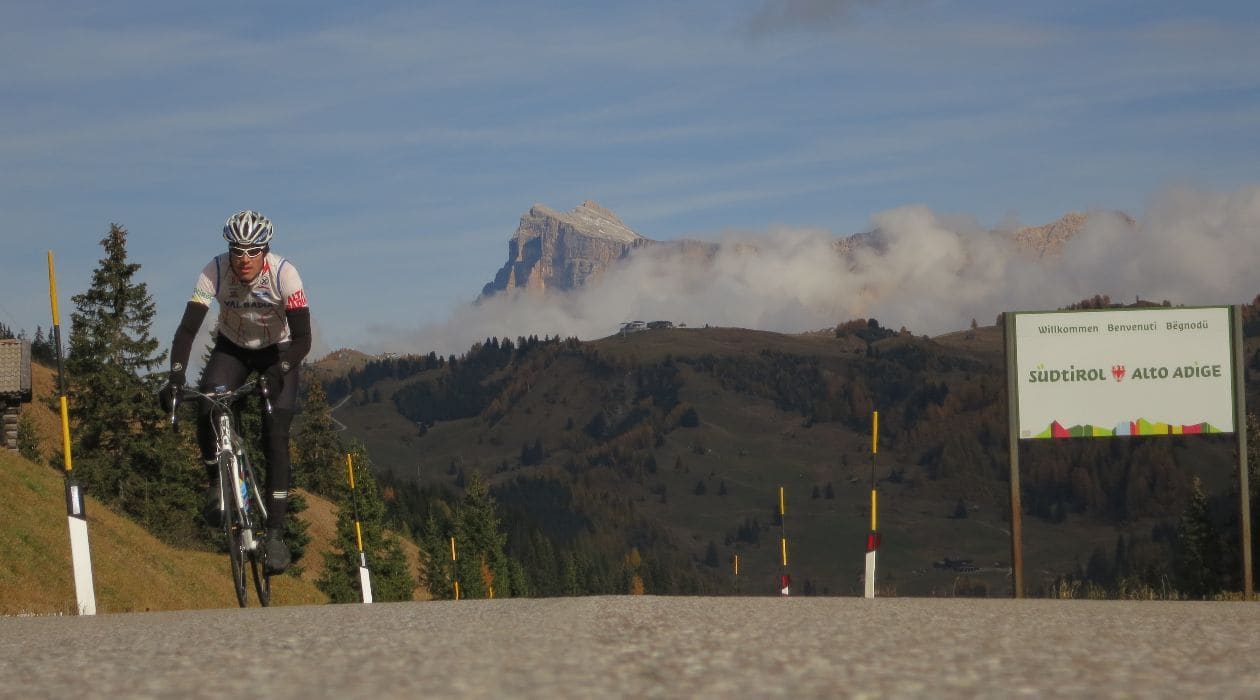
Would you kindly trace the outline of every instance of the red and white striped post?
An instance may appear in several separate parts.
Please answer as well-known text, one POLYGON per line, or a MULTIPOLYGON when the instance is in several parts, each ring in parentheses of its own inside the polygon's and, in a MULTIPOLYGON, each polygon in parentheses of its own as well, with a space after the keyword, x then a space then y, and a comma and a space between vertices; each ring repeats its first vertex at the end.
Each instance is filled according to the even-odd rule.
POLYGON ((873 415, 871 463, 871 488, 870 492, 871 504, 871 522, 866 544, 865 567, 865 598, 875 598, 876 569, 876 554, 880 544, 880 536, 877 526, 877 495, 875 474, 878 436, 878 411, 874 411, 873 415))
POLYGON ((788 561, 787 540, 785 530, 785 500, 784 487, 779 487, 779 511, 781 530, 781 570, 779 586, 779 591, 782 596, 790 596, 790 591, 791 578, 788 570, 788 561))

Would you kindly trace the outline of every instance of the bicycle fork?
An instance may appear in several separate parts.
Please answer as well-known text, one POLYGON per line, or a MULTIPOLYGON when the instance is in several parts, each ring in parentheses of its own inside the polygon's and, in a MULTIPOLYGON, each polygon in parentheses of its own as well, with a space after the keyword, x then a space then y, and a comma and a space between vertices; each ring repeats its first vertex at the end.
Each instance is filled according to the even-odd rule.
MULTIPOLYGON (((220 433, 220 463, 227 469, 226 479, 222 482, 224 491, 228 491, 232 494, 231 503, 237 517, 223 519, 227 526, 240 528, 240 542, 245 551, 255 551, 259 543, 255 536, 253 500, 258 497, 257 488, 247 458, 239 445, 243 445, 243 440, 234 434, 228 416, 222 416, 219 421, 220 433)), ((257 511, 265 520, 267 510, 264 502, 257 501, 257 511)), ((228 504, 225 500, 225 512, 228 504)))

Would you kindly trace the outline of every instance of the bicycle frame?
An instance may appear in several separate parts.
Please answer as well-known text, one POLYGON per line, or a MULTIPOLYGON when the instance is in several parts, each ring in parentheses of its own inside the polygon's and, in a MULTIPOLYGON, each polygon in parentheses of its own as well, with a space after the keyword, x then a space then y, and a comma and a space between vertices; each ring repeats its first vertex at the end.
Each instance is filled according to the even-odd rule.
MULTIPOLYGON (((264 523, 267 516, 265 498, 257 497, 261 492, 258 488, 244 448, 244 441, 233 422, 233 410, 216 405, 212 410, 212 424, 215 428, 217 449, 223 488, 221 498, 225 504, 227 492, 232 494, 231 502, 240 519, 242 543, 247 551, 255 551, 258 544, 255 534, 252 509, 254 500, 264 523)), ((231 518, 225 518, 225 522, 231 522, 231 518)))
MULTIPOLYGON (((243 608, 246 604, 245 562, 248 558, 260 604, 269 605, 270 595, 269 576, 259 570, 262 566, 260 529, 267 517, 265 500, 258 486, 245 449, 245 442, 237 428, 235 401, 260 387, 256 381, 251 381, 230 392, 222 385, 207 393, 191 388, 184 389, 185 394, 201 398, 209 403, 211 427, 214 432, 220 477, 219 503, 222 509, 222 523, 227 541, 238 601, 243 608)), ((262 392, 267 413, 271 413, 271 404, 267 391, 262 392)), ((176 416, 174 407, 170 416, 173 424, 176 416)))

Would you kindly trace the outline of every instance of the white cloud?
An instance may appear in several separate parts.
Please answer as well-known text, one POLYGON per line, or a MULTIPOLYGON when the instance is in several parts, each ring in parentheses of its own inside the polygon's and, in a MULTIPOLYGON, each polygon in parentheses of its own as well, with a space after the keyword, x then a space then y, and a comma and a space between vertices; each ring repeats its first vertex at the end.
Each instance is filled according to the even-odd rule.
POLYGON ((1094 213, 1084 231, 1067 245, 1059 259, 1017 254, 1006 234, 990 231, 970 217, 945 216, 917 204, 879 213, 872 220, 883 236, 882 247, 858 249, 851 264, 834 252, 835 234, 821 230, 781 228, 756 234, 730 234, 708 263, 653 252, 637 255, 588 289, 544 299, 534 295, 496 296, 479 305, 461 305, 447 321, 411 331, 385 331, 380 349, 460 354, 472 343, 493 336, 558 335, 592 339, 609 335, 625 320, 659 320, 793 332, 821 329, 855 317, 877 318, 883 325, 932 335, 966 328, 972 318, 989 325, 1002 310, 1056 309, 1095 294, 1107 294, 1119 302, 1141 298, 1189 305, 1249 302, 1260 290, 1254 272, 1260 265, 1260 250, 1253 243, 1260 226, 1260 184, 1224 194, 1183 188, 1168 190, 1155 197, 1135 227, 1116 214, 1094 213))
POLYGON ((1086 234, 1066 251, 1064 263, 1083 278, 1095 281, 1101 293, 1110 293, 1114 300, 1131 300, 1136 294, 1146 299, 1186 304, 1210 304, 1248 302, 1260 291, 1260 282, 1254 273, 1260 264, 1260 249, 1256 244, 1260 223, 1260 186, 1247 186, 1229 193, 1211 192, 1185 187, 1168 189, 1153 199, 1135 231, 1109 218, 1092 222, 1086 234))

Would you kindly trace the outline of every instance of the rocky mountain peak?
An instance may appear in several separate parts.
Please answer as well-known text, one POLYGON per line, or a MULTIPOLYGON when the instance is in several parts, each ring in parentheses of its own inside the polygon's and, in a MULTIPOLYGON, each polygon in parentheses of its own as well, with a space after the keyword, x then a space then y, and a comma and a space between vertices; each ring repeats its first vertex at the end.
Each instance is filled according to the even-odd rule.
MULTIPOLYGON (((1089 212, 1070 212, 1049 224, 1022 226, 1004 234, 1013 242, 1013 251, 1031 252, 1038 257, 1053 257, 1061 254, 1065 245, 1083 231, 1092 218, 1098 216, 1113 217, 1133 230, 1138 225, 1133 218, 1122 212, 1104 211, 1089 212)), ((871 231, 855 234, 836 240, 834 247, 841 256, 850 257, 859 249, 871 249, 882 253, 887 245, 882 229, 875 229, 871 231)))
POLYGON ((631 229, 611 211, 593 201, 587 200, 569 212, 559 212, 541 204, 534 204, 521 219, 516 231, 509 242, 509 260, 496 274, 494 280, 483 287, 482 297, 508 290, 523 289, 536 291, 577 289, 602 274, 614 262, 629 255, 631 250, 654 242, 631 229))
POLYGON ((1027 226, 1020 229, 1015 233, 1016 244, 1022 249, 1034 251, 1040 256, 1059 252, 1067 241, 1074 237, 1083 229, 1087 219, 1087 215, 1080 212, 1070 212, 1057 220, 1041 226, 1027 226))
MULTIPOLYGON (((522 220, 522 225, 529 219, 551 219, 568 225, 578 234, 631 243, 645 238, 631 229, 612 211, 591 200, 587 200, 571 211, 560 213, 542 204, 534 204, 522 220)), ((518 228, 516 236, 531 234, 530 228, 518 228)))
POLYGON ((1070 212, 1055 221, 1048 224, 1037 226, 1025 226, 1015 232, 1014 239, 1018 248, 1035 252, 1040 257, 1058 255, 1067 242, 1081 233, 1091 218, 1095 216, 1114 216, 1131 229, 1136 228, 1137 224, 1133 218, 1121 212, 1070 212))

